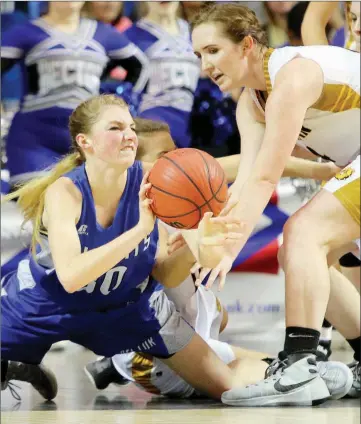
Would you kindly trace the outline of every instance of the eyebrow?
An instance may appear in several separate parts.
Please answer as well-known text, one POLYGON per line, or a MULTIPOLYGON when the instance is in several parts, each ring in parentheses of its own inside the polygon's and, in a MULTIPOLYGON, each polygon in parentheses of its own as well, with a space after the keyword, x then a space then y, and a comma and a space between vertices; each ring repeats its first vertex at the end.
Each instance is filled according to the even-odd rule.
MULTIPOLYGON (((124 126, 126 125, 124 121, 112 121, 108 124, 110 125, 111 124, 116 124, 120 126, 124 126)), ((131 127, 135 127, 136 125, 134 121, 130 124, 131 127)))
MULTIPOLYGON (((214 44, 209 44, 205 46, 200 49, 201 50, 205 50, 210 47, 216 47, 216 45, 214 44)), ((199 55, 200 53, 198 51, 194 50, 194 54, 199 55)))

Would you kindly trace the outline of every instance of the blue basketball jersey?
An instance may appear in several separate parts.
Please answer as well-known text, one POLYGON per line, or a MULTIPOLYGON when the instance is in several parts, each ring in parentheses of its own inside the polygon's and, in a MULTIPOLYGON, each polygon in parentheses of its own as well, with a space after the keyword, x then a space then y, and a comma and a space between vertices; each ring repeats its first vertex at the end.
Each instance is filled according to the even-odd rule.
MULTIPOLYGON (((88 19, 81 19, 80 24, 76 32, 72 34, 65 33, 51 26, 45 20, 41 19, 14 26, 2 34, 1 58, 7 60, 20 61, 23 71, 24 85, 23 111, 32 111, 50 108, 54 106, 73 109, 81 102, 99 93, 100 79, 113 60, 115 68, 117 60, 125 59, 136 56, 142 64, 147 62, 145 55, 131 42, 125 36, 109 25, 88 19)), ((145 69, 138 80, 134 90, 140 91, 144 88, 147 78, 145 69)))
POLYGON ((157 107, 172 107, 186 112, 190 112, 192 108, 194 95, 200 73, 200 65, 199 60, 194 54, 191 43, 189 27, 186 21, 179 19, 178 23, 180 30, 179 35, 171 35, 159 26, 143 18, 125 32, 125 34, 130 40, 137 44, 146 55, 149 61, 149 80, 140 105, 140 112, 157 107))
MULTIPOLYGON (((125 308, 123 313, 127 313, 128 306, 135 307, 140 299, 148 298, 160 286, 150 276, 155 263, 158 240, 158 230, 156 224, 154 229, 130 254, 111 269, 101 276, 76 292, 70 294, 65 291, 57 277, 46 238, 44 236, 44 245, 37 255, 37 262, 30 256, 19 264, 17 275, 17 284, 12 281, 7 288, 7 294, 11 301, 17 303, 16 308, 23 309, 26 315, 33 314, 39 315, 58 314, 64 315, 64 319, 70 319, 63 314, 73 314, 104 311, 104 319, 108 310, 125 308)), ((139 222, 139 204, 138 195, 143 174, 141 163, 136 161, 133 166, 129 168, 126 186, 118 206, 112 225, 107 228, 103 228, 97 223, 94 203, 91 190, 85 169, 85 165, 79 166, 65 176, 70 178, 82 194, 82 211, 77 227, 82 252, 94 249, 107 243, 134 227, 139 222)))

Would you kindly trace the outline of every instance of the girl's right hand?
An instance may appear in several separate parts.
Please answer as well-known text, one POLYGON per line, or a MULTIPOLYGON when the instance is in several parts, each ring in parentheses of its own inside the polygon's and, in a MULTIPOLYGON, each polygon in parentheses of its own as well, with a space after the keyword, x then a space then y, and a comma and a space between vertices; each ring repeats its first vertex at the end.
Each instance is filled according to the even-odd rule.
POLYGON ((155 224, 156 218, 150 206, 154 200, 147 198, 147 192, 151 187, 151 183, 147 182, 149 176, 149 172, 144 174, 140 188, 139 195, 139 225, 146 231, 147 235, 153 230, 155 224))

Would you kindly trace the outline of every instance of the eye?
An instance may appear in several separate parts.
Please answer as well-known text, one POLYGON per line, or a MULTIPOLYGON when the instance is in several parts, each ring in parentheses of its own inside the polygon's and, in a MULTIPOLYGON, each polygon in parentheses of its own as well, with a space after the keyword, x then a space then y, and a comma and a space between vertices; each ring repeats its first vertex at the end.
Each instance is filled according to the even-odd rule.
POLYGON ((209 54, 215 54, 220 50, 217 48, 209 48, 208 50, 209 54))
POLYGON ((121 130, 120 129, 120 128, 116 126, 113 126, 108 129, 111 131, 121 130))

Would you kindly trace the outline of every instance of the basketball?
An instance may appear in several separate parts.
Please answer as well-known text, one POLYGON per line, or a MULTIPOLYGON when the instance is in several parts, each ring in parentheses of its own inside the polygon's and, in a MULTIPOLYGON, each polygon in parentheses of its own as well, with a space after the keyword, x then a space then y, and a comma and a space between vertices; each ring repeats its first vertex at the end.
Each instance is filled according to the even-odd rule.
POLYGON ((180 229, 196 229, 205 212, 212 212, 216 217, 226 204, 228 194, 227 180, 224 172, 217 160, 205 152, 192 148, 184 148, 169 152, 157 160, 150 172, 148 180, 152 185, 147 195, 153 201, 151 207, 155 215, 164 222, 173 227, 180 229))

